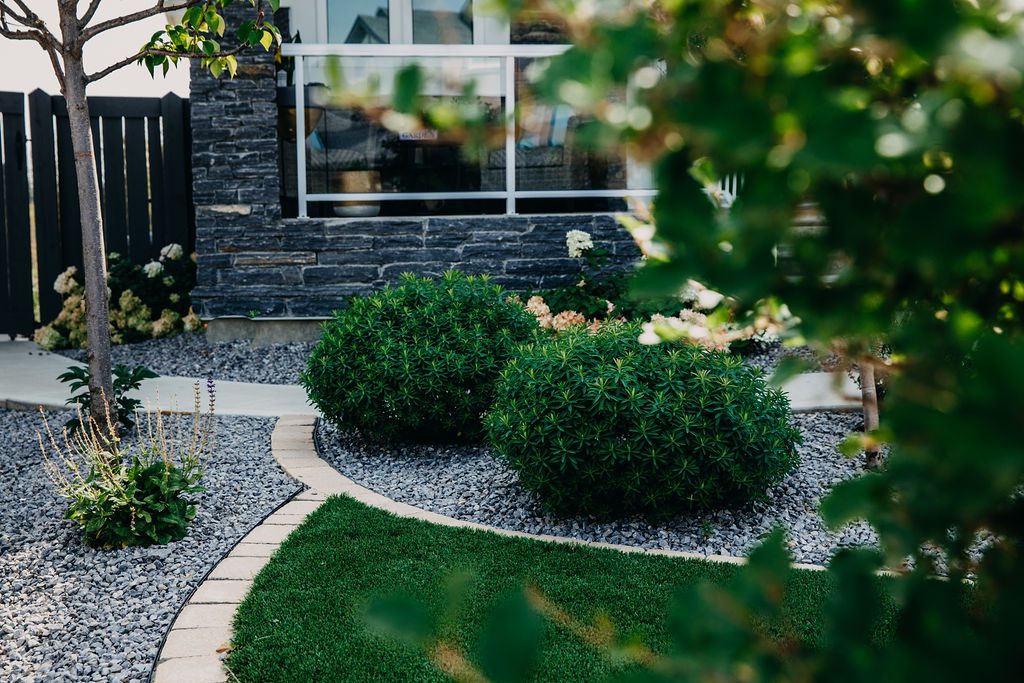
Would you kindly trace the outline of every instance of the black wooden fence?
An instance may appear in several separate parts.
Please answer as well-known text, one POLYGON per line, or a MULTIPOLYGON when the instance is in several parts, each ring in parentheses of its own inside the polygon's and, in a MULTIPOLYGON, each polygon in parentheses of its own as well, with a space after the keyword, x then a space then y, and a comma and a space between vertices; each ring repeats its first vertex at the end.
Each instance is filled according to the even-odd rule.
MULTIPOLYGON (((0 119, 2 139, 2 191, 0 195, 0 334, 30 334, 37 323, 50 321, 60 311, 60 297, 51 287, 58 274, 70 265, 82 266, 82 249, 76 177, 67 111, 63 98, 37 90, 28 96, 29 141, 26 137, 24 95, 17 93, 0 93, 0 119)), ((171 94, 161 98, 90 97, 90 110, 107 252, 118 252, 140 264, 157 257, 162 246, 171 243, 183 244, 189 254, 194 245, 194 217, 191 202, 190 140, 187 101, 171 94)))

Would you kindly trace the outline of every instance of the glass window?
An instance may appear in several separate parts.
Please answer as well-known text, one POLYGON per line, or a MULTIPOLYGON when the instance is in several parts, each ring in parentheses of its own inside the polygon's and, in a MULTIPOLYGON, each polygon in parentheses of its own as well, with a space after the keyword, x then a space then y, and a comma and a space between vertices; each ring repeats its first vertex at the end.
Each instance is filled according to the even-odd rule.
MULTIPOLYGON (((423 96, 429 100, 481 107, 494 126, 494 141, 486 148, 470 156, 460 142, 445 139, 438 131, 429 129, 403 133, 385 129, 364 112, 337 101, 328 85, 307 85, 308 128, 305 144, 307 190, 311 194, 340 193, 423 193, 504 192, 505 184, 504 166, 487 163, 495 149, 504 143, 504 99, 502 95, 504 61, 497 58, 427 58, 418 59, 382 57, 350 57, 333 63, 330 58, 306 57, 306 72, 311 82, 331 83, 331 73, 337 73, 339 82, 356 92, 376 92, 370 105, 390 103, 395 74, 414 60, 424 69, 423 96), (472 102, 466 102, 463 84, 473 80, 477 86, 472 102)), ((323 215, 349 216, 457 214, 470 212, 495 213, 505 210, 504 199, 484 200, 472 197, 401 201, 343 200, 319 203, 323 215)), ((292 170, 296 167, 295 142, 284 146, 283 157, 286 169, 285 195, 295 196, 296 186, 292 170)))
POLYGON ((388 0, 328 0, 327 7, 328 39, 329 43, 385 44, 390 42, 389 27, 388 0))
POLYGON ((473 25, 472 0, 412 0, 412 14, 413 42, 419 44, 473 44, 473 25))

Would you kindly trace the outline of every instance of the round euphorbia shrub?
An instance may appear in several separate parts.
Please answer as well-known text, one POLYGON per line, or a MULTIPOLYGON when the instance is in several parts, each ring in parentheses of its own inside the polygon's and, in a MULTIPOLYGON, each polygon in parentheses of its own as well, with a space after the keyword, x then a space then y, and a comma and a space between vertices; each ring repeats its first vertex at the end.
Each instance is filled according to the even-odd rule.
POLYGON ((567 332, 544 343, 529 344, 506 366, 496 387, 494 404, 485 421, 492 448, 518 474, 523 487, 538 494, 546 506, 557 511, 606 515, 639 512, 661 515, 691 510, 707 510, 759 499, 797 465, 800 432, 790 424, 789 400, 779 391, 768 387, 758 371, 747 367, 736 357, 691 346, 638 344, 638 326, 618 324, 593 332, 582 329, 567 332))
POLYGON ((340 425, 354 427, 370 438, 427 441, 470 441, 480 436, 482 415, 492 400, 494 382, 517 346, 531 339, 538 328, 535 318, 488 279, 450 271, 437 280, 404 275, 398 287, 390 287, 366 297, 355 298, 325 326, 323 336, 310 357, 302 382, 312 401, 326 418, 340 425))

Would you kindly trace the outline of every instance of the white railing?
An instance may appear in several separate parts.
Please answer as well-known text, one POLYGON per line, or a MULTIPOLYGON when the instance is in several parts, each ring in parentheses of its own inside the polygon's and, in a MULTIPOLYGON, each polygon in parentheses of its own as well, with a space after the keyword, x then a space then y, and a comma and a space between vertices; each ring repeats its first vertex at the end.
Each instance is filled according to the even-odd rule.
POLYGON ((296 146, 298 211, 300 217, 308 217, 308 202, 347 201, 366 202, 417 200, 505 199, 507 214, 517 214, 516 199, 599 198, 649 198, 657 193, 652 189, 597 189, 521 190, 516 188, 516 130, 512 115, 516 108, 515 59, 545 58, 560 55, 569 48, 565 45, 501 45, 353 44, 285 44, 282 48, 282 55, 294 58, 294 79, 296 110, 296 146), (500 191, 415 192, 308 193, 306 150, 305 77, 304 60, 311 57, 419 59, 438 58, 496 58, 502 60, 504 73, 500 95, 504 99, 505 139, 505 189, 500 191))

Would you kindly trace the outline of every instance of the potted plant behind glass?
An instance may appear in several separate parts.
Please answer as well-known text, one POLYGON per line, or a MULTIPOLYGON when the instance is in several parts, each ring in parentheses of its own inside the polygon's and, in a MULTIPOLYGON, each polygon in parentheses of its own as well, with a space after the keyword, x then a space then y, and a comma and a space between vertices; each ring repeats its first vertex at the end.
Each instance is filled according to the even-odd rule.
MULTIPOLYGON (((360 154, 339 164, 331 175, 331 190, 336 193, 377 193, 382 191, 381 176, 379 170, 371 169, 366 157, 360 154)), ((336 216, 343 217, 372 217, 380 214, 380 201, 338 201, 333 204, 333 211, 336 216)))

